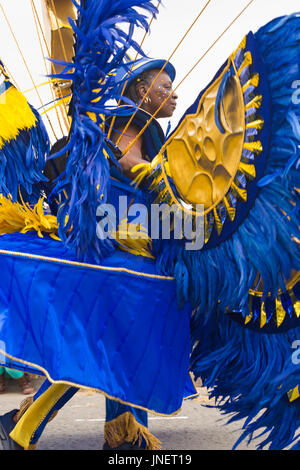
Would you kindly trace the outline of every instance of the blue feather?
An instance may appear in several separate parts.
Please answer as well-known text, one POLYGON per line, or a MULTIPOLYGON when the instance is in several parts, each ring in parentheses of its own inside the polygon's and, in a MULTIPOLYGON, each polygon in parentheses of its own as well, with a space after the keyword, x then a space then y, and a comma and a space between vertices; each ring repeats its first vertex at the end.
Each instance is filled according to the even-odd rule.
POLYGON ((39 183, 47 180, 43 174, 46 158, 50 150, 50 144, 48 135, 39 113, 30 105, 29 105, 36 118, 36 124, 27 130, 20 130, 16 138, 9 141, 0 149, 0 192, 5 196, 11 195, 13 201, 17 201, 19 196, 19 192, 21 192, 23 199, 31 204, 35 204, 40 196, 39 183))
POLYGON ((66 170, 57 180, 51 197, 64 192, 68 194, 68 198, 58 209, 59 234, 64 243, 73 247, 81 261, 91 257, 97 262, 115 248, 109 239, 99 240, 96 234, 96 215, 98 204, 106 202, 110 184, 109 165, 108 158, 115 161, 111 148, 107 142, 103 126, 105 117, 120 115, 127 111, 123 108, 111 105, 112 100, 119 100, 118 89, 114 80, 114 73, 117 67, 124 63, 128 49, 132 48, 142 55, 142 50, 133 38, 133 34, 137 26, 148 30, 148 19, 142 12, 158 13, 152 1, 138 0, 121 0, 113 2, 106 0, 86 0, 79 5, 76 1, 72 0, 78 11, 78 22, 68 19, 76 37, 74 62, 70 64, 62 63, 66 68, 56 77, 73 80, 72 117, 72 124, 67 146, 51 159, 68 151, 66 170), (86 113, 93 113, 98 117, 95 124, 86 113), (121 27, 125 22, 128 26, 126 33, 121 27), (100 91, 94 92, 97 87, 100 91))
MULTIPOLYGON (((269 434, 264 440, 258 443, 258 450, 270 444, 270 449, 283 449, 295 442, 295 433, 300 424, 300 405, 299 400, 292 404, 288 403, 286 393, 298 384, 300 379, 299 366, 291 368, 293 351, 291 346, 295 338, 299 337, 300 328, 281 333, 270 335, 244 328, 237 323, 220 310, 216 310, 209 316, 209 321, 197 318, 198 323, 197 327, 192 323, 193 338, 197 340, 197 345, 192 352, 191 361, 191 369, 196 377, 201 377, 204 383, 209 389, 210 396, 216 400, 218 408, 223 412, 231 415, 229 422, 244 419, 243 432, 235 444, 234 449, 246 438, 250 441, 259 429, 263 429, 261 436, 269 434)), ((298 444, 300 445, 298 434, 298 444)))
MULTIPOLYGON (((273 107, 270 152, 264 176, 258 184, 261 188, 255 203, 248 216, 231 238, 216 248, 198 254, 198 274, 201 280, 201 298, 191 326, 193 350, 191 360, 191 369, 197 377, 201 377, 221 411, 233 415, 229 421, 245 419, 242 434, 235 444, 234 449, 246 438, 249 442, 255 437, 260 440, 257 448, 283 449, 292 445, 295 450, 300 448, 300 437, 296 432, 300 425, 300 400, 289 403, 286 393, 300 383, 300 365, 292 363, 293 341, 300 337, 300 325, 283 332, 279 327, 275 334, 252 330, 234 321, 224 310, 239 312, 243 318, 248 310, 248 290, 254 285, 255 273, 259 273, 265 290, 261 299, 254 298, 252 308, 255 321, 261 314, 261 303, 264 299, 268 325, 274 315, 275 303, 266 297, 269 291, 275 298, 278 294, 278 288, 285 289, 285 279, 289 279, 291 268, 299 271, 300 263, 299 247, 292 241, 292 236, 299 238, 299 195, 294 189, 299 186, 299 173, 297 169, 299 158, 300 110, 292 101, 292 84, 299 74, 300 15, 296 14, 274 20, 255 34, 267 68, 273 107), (217 299, 221 299, 217 306, 204 292, 209 289, 217 299), (257 436, 258 429, 262 429, 261 435, 257 436)), ((293 306, 288 295, 282 294, 282 304, 289 318, 293 317, 293 306)), ((199 288, 199 280, 190 279, 190 292, 199 288)), ((294 292, 296 298, 300 298, 299 286, 295 285, 294 292)), ((200 298, 195 292, 193 299, 200 298)), ((158 259, 163 260, 163 252, 158 259)))

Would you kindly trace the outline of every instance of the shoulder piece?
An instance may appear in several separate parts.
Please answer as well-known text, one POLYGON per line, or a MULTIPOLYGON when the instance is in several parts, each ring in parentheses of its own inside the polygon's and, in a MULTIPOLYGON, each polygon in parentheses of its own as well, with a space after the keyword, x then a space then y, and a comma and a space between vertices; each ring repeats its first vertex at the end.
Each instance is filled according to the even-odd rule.
MULTIPOLYGON (((160 125, 156 119, 152 119, 150 123, 147 127, 142 135, 143 142, 143 146, 145 153, 149 158, 151 162, 160 151, 162 146, 165 140, 165 136, 163 131, 160 125)), ((139 130, 143 129, 150 117, 150 115, 140 108, 135 114, 132 120, 132 125, 136 126, 139 130)), ((114 121, 114 127, 115 129, 126 125, 130 117, 136 110, 131 110, 128 106, 128 115, 117 116, 114 121)), ((107 128, 108 130, 111 120, 110 118, 106 123, 107 128)))

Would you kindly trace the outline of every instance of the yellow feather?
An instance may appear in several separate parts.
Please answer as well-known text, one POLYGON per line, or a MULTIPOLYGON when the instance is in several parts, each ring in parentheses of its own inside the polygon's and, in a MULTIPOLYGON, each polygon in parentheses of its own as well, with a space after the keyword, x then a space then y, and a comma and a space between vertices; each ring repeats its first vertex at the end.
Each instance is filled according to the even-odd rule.
POLYGON ((15 139, 21 130, 27 130, 31 128, 36 124, 37 120, 26 99, 15 87, 11 86, 0 96, 1 101, 0 104, 0 150, 8 142, 13 139, 15 139))
POLYGON ((235 191, 239 198, 241 198, 245 203, 247 200, 247 191, 245 189, 239 188, 233 181, 231 186, 234 191, 235 191))
POLYGON ((235 218, 236 211, 234 207, 231 207, 226 197, 226 195, 223 200, 229 217, 232 222, 235 218))
POLYGON ((300 393, 299 386, 296 386, 296 387, 292 389, 288 392, 287 393, 289 401, 292 402, 296 400, 300 397, 300 393))
POLYGON ((247 104, 246 103, 245 110, 247 110, 254 107, 254 108, 259 109, 262 103, 262 95, 257 95, 256 97, 247 104))
POLYGON ((252 85, 252 86, 257 87, 259 83, 259 74, 257 73, 249 80, 248 80, 242 88, 243 94, 247 88, 252 85))
POLYGON ((239 166, 239 170, 243 172, 244 174, 252 179, 256 177, 256 171, 255 166, 251 164, 247 164, 242 162, 240 162, 239 166))
POLYGON ((252 64, 252 56, 250 52, 248 51, 247 51, 244 56, 244 59, 241 65, 238 70, 238 75, 240 75, 243 69, 247 66, 252 64))
POLYGON ((36 231, 39 237, 43 237, 43 233, 48 233, 53 238, 60 240, 57 234, 58 227, 57 218, 52 215, 44 213, 43 202, 43 198, 41 198, 35 206, 31 207, 21 199, 21 203, 17 202, 14 204, 10 198, 5 198, 1 193, 0 198, 0 235, 17 232, 24 233, 31 231, 36 231))
POLYGON ((252 122, 251 122, 246 125, 246 129, 253 128, 257 128, 255 129, 261 130, 263 128, 264 124, 264 120, 260 119, 257 120, 252 122))
POLYGON ((147 229, 140 224, 128 223, 128 219, 122 219, 118 228, 117 232, 113 232, 112 237, 118 242, 119 248, 125 251, 138 256, 143 256, 148 258, 155 259, 151 252, 152 241, 148 234, 147 229))
POLYGON ((215 221, 215 225, 219 236, 221 234, 223 226, 221 221, 219 217, 218 216, 216 209, 215 207, 213 210, 215 221))
POLYGON ((251 151, 252 152, 261 153, 263 149, 262 145, 260 141, 255 141, 257 142, 245 142, 243 146, 246 149, 251 151))

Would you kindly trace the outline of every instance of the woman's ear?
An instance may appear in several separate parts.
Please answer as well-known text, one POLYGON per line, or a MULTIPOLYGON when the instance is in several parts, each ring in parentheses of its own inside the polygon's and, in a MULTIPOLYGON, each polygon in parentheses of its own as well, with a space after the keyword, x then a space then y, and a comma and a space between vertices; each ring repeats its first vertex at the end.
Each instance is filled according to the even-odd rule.
POLYGON ((142 100, 146 94, 148 90, 148 88, 146 84, 142 83, 137 86, 137 91, 138 95, 142 100))

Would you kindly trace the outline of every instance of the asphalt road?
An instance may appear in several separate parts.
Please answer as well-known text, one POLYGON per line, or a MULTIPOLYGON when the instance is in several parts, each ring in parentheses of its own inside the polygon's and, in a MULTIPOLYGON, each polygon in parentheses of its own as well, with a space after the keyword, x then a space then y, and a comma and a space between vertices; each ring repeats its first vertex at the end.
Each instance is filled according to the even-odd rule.
MULTIPOLYGON (((199 387, 200 396, 192 400, 185 400, 181 411, 173 417, 162 417, 149 414, 149 430, 163 442, 163 450, 231 450, 233 445, 240 434, 239 429, 242 423, 226 424, 227 418, 224 418, 216 408, 209 408, 204 405, 214 405, 208 398, 206 389, 199 387)), ((85 390, 80 390, 63 408, 55 418, 47 426, 37 446, 37 450, 101 450, 104 441, 103 432, 105 417, 105 397, 99 393, 85 390)), ((0 415, 14 408, 18 408, 24 396, 13 381, 9 381, 6 394, 0 395, 0 415)), ((255 450, 254 442, 248 447, 246 443, 239 446, 239 450, 255 450)), ((32 381, 36 387, 40 383, 40 379, 32 381)))

